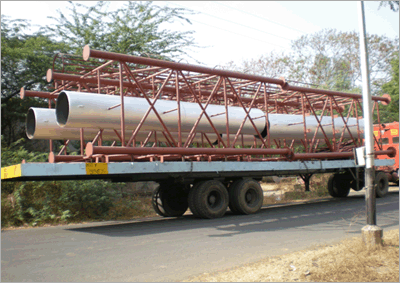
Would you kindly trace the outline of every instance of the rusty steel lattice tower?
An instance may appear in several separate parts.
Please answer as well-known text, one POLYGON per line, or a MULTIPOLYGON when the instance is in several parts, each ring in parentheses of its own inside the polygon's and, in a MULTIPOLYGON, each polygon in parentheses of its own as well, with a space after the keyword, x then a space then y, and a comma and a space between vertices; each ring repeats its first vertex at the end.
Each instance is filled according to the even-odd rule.
MULTIPOLYGON (((261 161, 330 159, 353 158, 352 149, 363 145, 362 95, 290 85, 282 78, 272 78, 167 61, 95 50, 86 45, 83 50, 83 58, 62 54, 55 56, 53 67, 47 74, 47 80, 54 83, 54 90, 50 92, 40 92, 21 89, 21 98, 28 96, 47 98, 49 107, 47 111, 32 108, 28 114, 27 125, 27 137, 50 139, 50 162, 178 161, 215 161, 261 161), (69 155, 67 151, 68 142, 80 139, 80 155, 69 155), (53 153, 52 139, 65 139, 64 146, 57 154, 53 153), (41 132, 44 126, 39 119, 44 119, 48 128, 41 132), (104 146, 104 141, 111 141, 110 146, 104 146)), ((385 95, 381 97, 372 97, 373 106, 379 117, 379 104, 390 104, 390 97, 385 95)), ((375 154, 392 154, 391 150, 379 150, 375 154)))

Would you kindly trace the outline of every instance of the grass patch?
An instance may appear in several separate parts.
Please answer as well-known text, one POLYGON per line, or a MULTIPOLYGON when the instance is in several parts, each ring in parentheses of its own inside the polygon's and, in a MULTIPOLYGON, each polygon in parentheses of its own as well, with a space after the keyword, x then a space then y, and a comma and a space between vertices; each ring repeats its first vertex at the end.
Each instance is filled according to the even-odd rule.
POLYGON ((134 195, 129 197, 119 199, 113 203, 113 205, 108 212, 104 220, 127 220, 135 218, 156 215, 152 207, 151 201, 151 197, 147 196, 134 195))
POLYGON ((384 231, 383 240, 383 246, 367 250, 360 237, 348 238, 335 245, 329 245, 317 246, 313 248, 293 253, 280 256, 270 257, 254 263, 223 271, 210 274, 205 274, 185 280, 185 282, 294 282, 298 281, 307 282, 399 282, 399 230, 393 230, 389 231, 384 231))
POLYGON ((271 184, 261 183, 262 188, 263 186, 268 191, 274 191, 273 195, 264 196, 264 205, 273 204, 278 204, 301 200, 316 199, 320 198, 329 197, 329 194, 327 188, 327 184, 330 174, 316 174, 311 177, 310 183, 310 191, 306 192, 304 183, 299 181, 299 179, 293 178, 282 179, 279 184, 271 184))

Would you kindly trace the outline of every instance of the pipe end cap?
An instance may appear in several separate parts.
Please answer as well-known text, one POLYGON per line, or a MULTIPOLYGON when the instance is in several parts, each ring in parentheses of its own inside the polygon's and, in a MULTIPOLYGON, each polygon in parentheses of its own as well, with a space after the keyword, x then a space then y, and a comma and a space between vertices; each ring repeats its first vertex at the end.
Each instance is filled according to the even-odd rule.
POLYGON ((385 94, 381 97, 386 98, 386 100, 383 100, 381 101, 383 105, 388 105, 391 101, 392 100, 390 95, 389 94, 385 94))
POLYGON ((386 149, 391 151, 392 152, 388 154, 388 157, 393 158, 397 157, 396 156, 397 151, 396 148, 392 147, 390 147, 386 149))
POLYGON ((92 142, 88 142, 85 148, 85 152, 87 157, 91 157, 93 155, 94 147, 93 143, 92 142))
POLYGON ((47 82, 51 82, 53 79, 53 71, 52 69, 48 69, 46 76, 47 80, 47 82))
POLYGON ((20 92, 20 98, 23 99, 24 99, 26 94, 25 91, 24 87, 21 87, 20 92))
POLYGON ((49 163, 55 163, 55 156, 54 152, 50 152, 48 157, 49 163))
POLYGON ((86 62, 90 57, 90 47, 89 45, 85 45, 83 49, 83 58, 86 62))

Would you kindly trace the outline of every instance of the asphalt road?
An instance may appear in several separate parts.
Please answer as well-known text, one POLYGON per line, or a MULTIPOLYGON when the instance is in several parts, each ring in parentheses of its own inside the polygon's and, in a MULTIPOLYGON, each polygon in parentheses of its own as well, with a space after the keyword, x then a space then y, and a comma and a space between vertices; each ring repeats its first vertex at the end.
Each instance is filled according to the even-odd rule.
MULTIPOLYGON (((292 205, 264 207, 260 213, 248 216, 236 216, 229 213, 221 219, 207 220, 197 219, 190 215, 179 218, 170 219, 155 217, 135 221, 94 223, 83 225, 76 225, 3 231, 1 235, 1 281, 177 281, 206 272, 212 272, 259 260, 266 257, 296 251, 318 244, 335 242, 344 238, 361 235, 361 229, 365 224, 365 202, 363 194, 359 193, 344 199, 330 199, 317 202, 292 205)), ((377 200, 377 224, 384 230, 399 229, 399 190, 389 193, 387 197, 377 200)))

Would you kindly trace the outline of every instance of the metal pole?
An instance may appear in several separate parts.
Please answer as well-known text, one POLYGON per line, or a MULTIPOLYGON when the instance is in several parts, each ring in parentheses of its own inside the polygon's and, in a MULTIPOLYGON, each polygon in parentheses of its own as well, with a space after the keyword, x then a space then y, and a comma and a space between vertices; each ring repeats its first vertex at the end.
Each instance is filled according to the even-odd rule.
POLYGON ((365 174, 366 201, 367 219, 367 225, 376 225, 376 200, 374 184, 374 146, 372 134, 373 134, 372 113, 372 103, 369 85, 370 85, 368 58, 365 25, 364 6, 363 1, 358 1, 359 25, 360 33, 359 37, 360 47, 360 54, 362 77, 362 89, 363 105, 364 123, 365 147, 366 151, 365 156, 366 161, 365 174))

